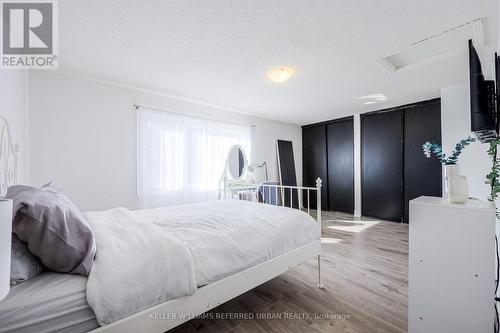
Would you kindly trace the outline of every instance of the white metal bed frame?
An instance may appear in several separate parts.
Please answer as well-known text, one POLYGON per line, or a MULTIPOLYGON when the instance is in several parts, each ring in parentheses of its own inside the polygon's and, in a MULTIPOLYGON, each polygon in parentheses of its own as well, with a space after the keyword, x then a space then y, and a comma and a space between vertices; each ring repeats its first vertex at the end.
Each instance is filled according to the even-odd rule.
MULTIPOLYGON (((261 186, 270 191, 274 188, 277 197, 278 190, 282 192, 280 196, 284 199, 285 189, 290 189, 290 206, 293 206, 293 190, 297 190, 299 198, 299 206, 302 191, 307 191, 308 205, 306 213, 310 214, 310 191, 316 191, 317 199, 316 221, 318 225, 319 239, 310 243, 210 284, 199 288, 194 295, 178 298, 164 302, 92 331, 96 333, 151 332, 164 332, 171 329, 252 289, 284 273, 290 269, 312 258, 317 257, 318 269, 318 287, 322 288, 321 267, 321 193, 322 181, 318 177, 315 187, 287 186, 266 184, 261 186)), ((20 153, 15 143, 7 120, 0 114, 0 196, 4 196, 8 186, 18 184, 19 176, 20 153)), ((283 206, 286 200, 280 200, 283 206)))
POLYGON ((8 186, 18 184, 19 180, 19 173, 20 153, 12 135, 8 121, 4 116, 0 115, 0 197, 5 196, 8 186))
MULTIPOLYGON (((167 331, 216 307, 268 281, 286 272, 292 268, 317 256, 318 272, 317 286, 322 289, 321 264, 321 192, 322 182, 319 177, 316 181, 316 187, 289 186, 277 185, 261 185, 269 191, 273 189, 277 195, 279 189, 284 199, 284 189, 290 189, 290 197, 294 196, 292 190, 297 190, 300 205, 301 192, 306 190, 308 201, 307 213, 310 214, 310 191, 316 191, 317 209, 316 221, 318 225, 319 239, 269 260, 251 267, 198 289, 195 294, 170 300, 159 304, 92 331, 93 333, 154 332, 158 333, 167 331)), ((281 200, 281 205, 284 206, 285 200, 281 200)), ((290 200, 291 207, 294 200, 290 200)))

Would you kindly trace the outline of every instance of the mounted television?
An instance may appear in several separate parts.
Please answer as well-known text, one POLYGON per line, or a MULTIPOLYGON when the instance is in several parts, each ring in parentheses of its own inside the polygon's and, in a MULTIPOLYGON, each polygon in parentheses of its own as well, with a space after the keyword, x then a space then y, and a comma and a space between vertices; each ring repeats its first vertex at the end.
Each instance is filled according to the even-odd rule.
POLYGON ((471 130, 473 131, 481 142, 488 142, 497 136, 497 120, 496 101, 495 82, 492 80, 485 80, 482 71, 480 59, 473 45, 472 40, 469 40, 469 67, 470 89, 471 130))
POLYGON ((497 135, 500 134, 499 128, 500 122, 500 55, 499 57, 497 53, 495 53, 495 73, 496 93, 496 114, 497 118, 496 125, 496 131, 497 135))

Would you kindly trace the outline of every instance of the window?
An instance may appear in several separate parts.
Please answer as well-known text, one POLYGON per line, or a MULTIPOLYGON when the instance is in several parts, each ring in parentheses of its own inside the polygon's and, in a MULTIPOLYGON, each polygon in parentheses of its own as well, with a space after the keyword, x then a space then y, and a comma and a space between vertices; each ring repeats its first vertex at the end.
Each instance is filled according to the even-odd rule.
POLYGON ((250 159, 251 145, 251 127, 247 126, 190 117, 172 113, 141 108, 138 112, 138 194, 142 201, 143 206, 156 206, 217 199, 218 184, 223 172, 229 150, 235 144, 241 145, 247 154, 247 159, 250 159))

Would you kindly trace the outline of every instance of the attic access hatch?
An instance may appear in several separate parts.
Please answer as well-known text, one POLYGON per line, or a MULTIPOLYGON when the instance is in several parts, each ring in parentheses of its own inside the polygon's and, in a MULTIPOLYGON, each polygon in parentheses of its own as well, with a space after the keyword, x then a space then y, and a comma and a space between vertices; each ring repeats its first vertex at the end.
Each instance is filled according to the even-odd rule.
POLYGON ((467 41, 471 38, 477 47, 484 47, 483 21, 483 17, 442 32, 411 44, 409 46, 378 60, 384 67, 392 73, 411 67, 415 65, 437 60, 464 52, 467 48, 467 41))

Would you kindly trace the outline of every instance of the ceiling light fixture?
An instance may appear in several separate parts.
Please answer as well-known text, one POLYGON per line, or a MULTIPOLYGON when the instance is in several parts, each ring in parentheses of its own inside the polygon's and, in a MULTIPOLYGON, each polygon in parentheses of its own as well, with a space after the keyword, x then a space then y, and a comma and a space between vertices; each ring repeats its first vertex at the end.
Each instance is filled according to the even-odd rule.
POLYGON ((359 97, 356 99, 365 100, 363 103, 363 104, 368 105, 374 104, 387 101, 388 100, 387 98, 384 94, 380 93, 373 93, 375 94, 371 94, 359 97))
POLYGON ((280 66, 278 67, 274 67, 267 71, 266 76, 272 81, 278 83, 282 83, 288 80, 295 72, 292 68, 284 66, 280 66))
POLYGON ((379 93, 375 93, 373 94, 367 95, 360 97, 357 98, 360 99, 366 99, 378 101, 387 101, 387 97, 383 94, 379 93))

